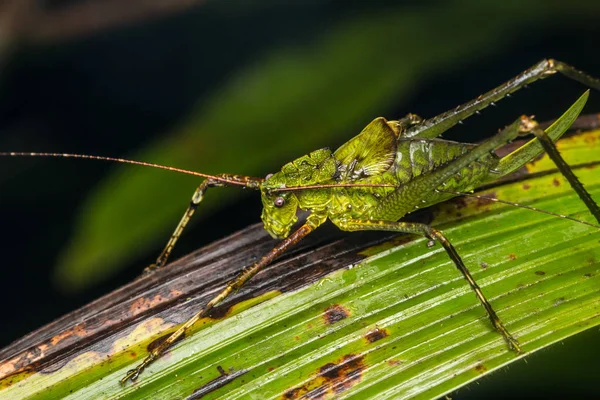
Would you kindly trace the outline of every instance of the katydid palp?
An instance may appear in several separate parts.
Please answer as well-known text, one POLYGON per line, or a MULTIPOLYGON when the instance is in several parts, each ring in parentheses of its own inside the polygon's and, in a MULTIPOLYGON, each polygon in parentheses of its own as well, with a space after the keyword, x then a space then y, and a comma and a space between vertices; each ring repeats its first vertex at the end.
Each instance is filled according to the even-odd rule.
MULTIPOLYGON (((412 114, 397 121, 388 121, 383 118, 376 118, 357 136, 333 152, 328 149, 317 150, 285 165, 280 171, 263 179, 228 174, 209 175, 149 164, 111 158, 62 154, 24 153, 0 153, 0 155, 59 156, 111 160, 146 165, 188 173, 206 178, 195 191, 191 203, 157 261, 146 269, 147 273, 164 266, 177 240, 209 187, 224 186, 239 186, 260 190, 263 204, 262 219, 266 230, 274 237, 284 240, 255 264, 247 267, 199 312, 151 352, 138 367, 130 371, 122 381, 135 380, 148 364, 157 358, 210 310, 285 251, 328 219, 344 231, 385 230, 423 235, 434 241, 439 241, 478 297, 496 330, 503 336, 511 349, 521 352, 518 342, 506 329, 450 242, 441 232, 424 224, 396 221, 414 210, 430 206, 494 180, 515 170, 542 152, 542 146, 534 139, 504 158, 496 157, 494 150, 523 134, 533 134, 542 139, 549 137, 551 143, 566 131, 585 103, 587 93, 578 100, 571 110, 544 133, 532 118, 522 116, 498 134, 478 145, 444 141, 436 138, 457 123, 527 84, 556 72, 560 72, 593 88, 600 89, 600 82, 558 61, 544 60, 508 82, 468 103, 431 119, 423 120, 412 114), (311 212, 306 222, 292 234, 291 229, 297 220, 297 208, 311 212)), ((583 187, 571 181, 596 219, 600 219, 600 212, 583 187)))

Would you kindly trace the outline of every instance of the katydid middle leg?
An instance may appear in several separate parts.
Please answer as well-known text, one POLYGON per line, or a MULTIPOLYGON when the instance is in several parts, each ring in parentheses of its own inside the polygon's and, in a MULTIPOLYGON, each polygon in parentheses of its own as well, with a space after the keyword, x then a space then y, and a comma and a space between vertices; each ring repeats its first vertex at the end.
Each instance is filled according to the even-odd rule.
MULTIPOLYGON (((381 215, 389 215, 396 204, 404 204, 408 212, 424 198, 463 168, 475 162, 481 157, 520 135, 528 133, 538 126, 536 122, 526 116, 522 116, 499 133, 483 142, 468 153, 464 154, 445 166, 426 175, 421 176, 409 182, 388 196, 389 201, 381 200, 382 207, 378 210, 381 215)), ((374 230, 392 231, 406 233, 419 234, 441 243, 450 258, 469 284, 486 311, 494 327, 503 337, 511 349, 521 352, 518 342, 506 329, 456 251, 448 239, 439 231, 425 224, 404 222, 396 222, 384 219, 373 219, 367 220, 353 219, 349 220, 339 219, 333 221, 340 229, 349 231, 374 230)))
POLYGON ((449 257, 467 281, 486 311, 493 326, 503 337, 510 348, 520 354, 521 350, 519 343, 509 332, 504 326, 491 305, 472 276, 454 247, 441 231, 435 229, 425 224, 408 222, 396 222, 381 220, 347 220, 334 222, 343 230, 352 231, 374 230, 383 231, 391 231, 405 233, 422 235, 432 240, 438 241, 444 248, 449 257))

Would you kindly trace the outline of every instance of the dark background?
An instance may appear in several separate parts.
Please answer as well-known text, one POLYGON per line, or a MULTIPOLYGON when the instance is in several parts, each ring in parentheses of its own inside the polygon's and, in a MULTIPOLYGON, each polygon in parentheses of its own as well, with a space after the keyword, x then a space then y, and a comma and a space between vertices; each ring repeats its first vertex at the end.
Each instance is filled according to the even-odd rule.
MULTIPOLYGON (((195 1, 39 1, 25 0, 18 6, 0 6, 0 151, 51 151, 129 157, 212 173, 228 172, 262 176, 294 158, 319 147, 339 145, 360 131, 372 118, 382 115, 393 120, 411 111, 428 118, 475 97, 545 57, 554 57, 600 77, 600 6, 594 1, 534 1, 528 2, 444 1, 195 1), (272 120, 258 121, 254 107, 271 110, 272 120), (270 142, 257 134, 267 127, 277 133, 270 142), (303 133, 321 125, 330 136, 303 133), (231 81, 244 101, 230 100, 231 81), (280 73, 289 90, 268 79, 280 73), (386 35, 373 34, 374 26, 386 26, 386 35), (367 63, 361 58, 365 48, 374 50, 367 63), (397 67, 398 80, 382 79, 397 67), (335 51, 319 45, 328 41, 335 51), (290 112, 289 99, 298 100, 290 112), (366 67, 352 68, 363 61, 366 67)), ((187 203, 198 180, 158 172, 148 181, 136 176, 140 168, 89 161, 23 158, 0 158, 0 248, 2 253, 0 347, 131 280, 156 257, 187 203), (97 260, 64 262, 87 237, 85 216, 96 213, 110 217, 96 241, 97 260), (110 257, 125 252, 112 247, 111 242, 132 250, 125 255, 110 257), (80 268, 71 273, 66 264, 80 268)), ((457 397, 599 394, 595 376, 599 336, 595 328, 458 391, 457 397)), ((559 76, 536 84, 444 136, 465 141, 479 141, 525 112, 541 120, 557 117, 585 88, 559 76)), ((227 189, 227 201, 210 203, 176 248, 175 258, 259 220, 259 196, 240 196, 236 189, 227 189)), ((585 112, 600 112, 600 93, 593 93, 585 112)))

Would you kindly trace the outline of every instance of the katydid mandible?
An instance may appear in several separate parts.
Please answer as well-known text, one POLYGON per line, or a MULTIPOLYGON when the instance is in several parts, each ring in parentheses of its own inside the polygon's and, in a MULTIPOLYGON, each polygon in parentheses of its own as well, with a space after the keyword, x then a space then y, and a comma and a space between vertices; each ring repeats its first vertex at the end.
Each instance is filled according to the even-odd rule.
POLYGON ((418 209, 425 208, 474 189, 516 170, 546 150, 600 224, 600 210, 552 145, 571 125, 587 99, 587 92, 571 107, 570 118, 562 117, 544 132, 532 117, 522 116, 497 134, 477 145, 448 141, 436 138, 454 125, 530 83, 558 72, 599 91, 600 81, 557 60, 543 60, 507 82, 467 103, 430 119, 424 120, 413 114, 391 122, 380 116, 366 126, 361 133, 333 152, 327 148, 314 151, 283 166, 280 171, 263 179, 230 174, 210 175, 142 162, 105 157, 69 154, 37 153, 0 153, 0 155, 72 157, 124 162, 182 172, 206 178, 195 191, 187 209, 155 263, 146 268, 145 274, 164 267, 177 241, 209 188, 223 186, 238 186, 260 190, 263 205, 262 218, 265 228, 272 236, 283 240, 256 263, 247 267, 197 313, 151 352, 136 368, 129 371, 121 381, 136 380, 146 367, 160 356, 201 318, 289 248, 328 220, 344 231, 379 230, 422 235, 441 244, 452 261, 465 278, 486 311, 492 325, 502 336, 510 349, 518 353, 522 351, 518 342, 505 327, 449 240, 442 232, 422 223, 398 221, 404 216, 418 209), (493 152, 523 134, 537 137, 501 159, 493 152), (307 219, 299 228, 292 232, 299 208, 309 212, 307 219))

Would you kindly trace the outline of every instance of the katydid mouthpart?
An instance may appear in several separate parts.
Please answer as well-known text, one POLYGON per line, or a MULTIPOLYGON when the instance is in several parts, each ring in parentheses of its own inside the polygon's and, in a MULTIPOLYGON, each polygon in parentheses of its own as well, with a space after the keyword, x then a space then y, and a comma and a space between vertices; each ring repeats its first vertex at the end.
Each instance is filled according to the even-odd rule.
POLYGON ((239 186, 260 191, 263 205, 262 220, 269 235, 282 240, 256 263, 243 268, 239 275, 190 319, 151 351, 138 367, 129 371, 120 383, 136 380, 146 367, 160 356, 213 308, 288 249, 328 220, 344 231, 379 230, 420 235, 441 244, 449 257, 466 280, 485 309, 493 327, 505 340, 509 348, 517 353, 522 351, 517 339, 507 330, 447 237, 440 231, 422 223, 399 221, 402 217, 412 212, 469 192, 515 171, 544 151, 548 153, 595 218, 600 224, 600 210, 556 150, 554 143, 574 122, 587 100, 587 91, 553 124, 545 130, 531 117, 521 116, 497 134, 477 145, 437 139, 440 135, 458 123, 528 84, 558 72, 599 91, 600 81, 559 61, 543 60, 507 82, 467 103, 429 119, 423 119, 413 114, 394 121, 379 117, 366 126, 361 133, 333 151, 327 148, 316 150, 283 166, 280 171, 262 178, 228 174, 212 175, 149 163, 116 158, 85 155, 50 153, 0 152, 0 156, 34 156, 67 157, 113 161, 171 170, 205 178, 195 191, 187 209, 155 263, 145 269, 145 275, 164 267, 177 241, 209 188, 224 186, 239 186), (526 135, 535 135, 533 139, 504 157, 498 157, 494 151, 517 138, 526 135), (297 209, 308 211, 309 215, 300 227, 291 232, 298 219, 297 209))

